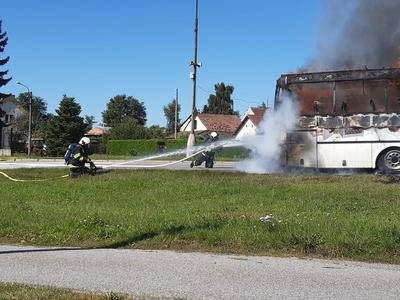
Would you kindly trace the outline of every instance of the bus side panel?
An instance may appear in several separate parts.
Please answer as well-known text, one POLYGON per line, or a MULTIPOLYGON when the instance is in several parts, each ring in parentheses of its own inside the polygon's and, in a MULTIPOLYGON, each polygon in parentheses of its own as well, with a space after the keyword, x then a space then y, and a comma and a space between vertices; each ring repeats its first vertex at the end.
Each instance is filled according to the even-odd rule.
POLYGON ((285 160, 284 165, 292 167, 306 167, 315 168, 317 167, 316 150, 316 131, 295 131, 287 134, 286 143, 285 160))
POLYGON ((321 168, 374 168, 374 163, 372 157, 372 143, 356 143, 318 143, 318 167, 321 168))

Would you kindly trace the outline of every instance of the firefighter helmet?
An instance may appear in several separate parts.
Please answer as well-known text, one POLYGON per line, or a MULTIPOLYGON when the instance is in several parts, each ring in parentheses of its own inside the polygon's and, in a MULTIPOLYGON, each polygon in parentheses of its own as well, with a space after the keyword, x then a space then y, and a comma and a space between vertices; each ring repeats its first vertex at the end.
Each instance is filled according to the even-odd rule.
POLYGON ((90 144, 90 138, 86 137, 82 137, 79 142, 80 145, 86 145, 90 144))

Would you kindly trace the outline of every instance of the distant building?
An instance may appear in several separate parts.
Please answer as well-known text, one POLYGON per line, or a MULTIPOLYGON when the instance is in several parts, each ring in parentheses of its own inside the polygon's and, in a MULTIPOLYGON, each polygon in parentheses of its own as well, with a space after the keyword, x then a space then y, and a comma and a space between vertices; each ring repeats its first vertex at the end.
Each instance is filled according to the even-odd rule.
POLYGON ((91 145, 91 151, 93 151, 93 153, 106 153, 105 140, 101 138, 108 133, 110 129, 110 127, 108 127, 98 126, 91 129, 83 135, 92 138, 91 145))
POLYGON ((261 106, 259 107, 249 107, 243 116, 242 119, 243 120, 246 116, 251 115, 260 116, 264 116, 265 112, 270 108, 265 108, 261 106))
POLYGON ((236 139, 240 140, 244 137, 248 136, 252 136, 256 135, 259 127, 259 125, 263 119, 265 113, 268 109, 269 108, 257 107, 249 107, 242 118, 242 120, 240 124, 237 128, 234 134, 236 139))
POLYGON ((6 95, 0 93, 0 151, 0 156, 11 156, 11 144, 12 132, 11 123, 13 119, 19 116, 24 112, 18 107, 18 103, 13 95, 6 95))
MULTIPOLYGON (((241 122, 239 116, 235 115, 209 114, 203 113, 199 113, 195 118, 194 130, 196 134, 202 134, 202 133, 215 131, 222 137, 231 137, 241 122)), ((183 123, 180 127, 181 132, 191 132, 191 116, 189 116, 183 123)))
POLYGON ((108 133, 110 129, 110 127, 94 127, 84 134, 85 136, 92 137, 101 137, 108 133))
POLYGON ((247 115, 242 121, 238 128, 237 129, 234 134, 236 139, 239 140, 247 136, 252 136, 256 135, 258 131, 259 125, 263 119, 263 116, 249 115, 247 115))

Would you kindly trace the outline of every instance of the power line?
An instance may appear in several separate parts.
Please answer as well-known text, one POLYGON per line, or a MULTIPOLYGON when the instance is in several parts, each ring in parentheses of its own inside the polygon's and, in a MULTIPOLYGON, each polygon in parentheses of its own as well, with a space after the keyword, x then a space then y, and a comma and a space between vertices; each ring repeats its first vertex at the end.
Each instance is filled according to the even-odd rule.
POLYGON ((197 85, 199 89, 206 93, 208 93, 213 94, 214 92, 207 90, 203 88, 198 84, 199 85, 197 85))
MULTIPOLYGON (((246 102, 244 103, 253 104, 258 104, 261 102, 259 101, 250 101, 239 98, 232 98, 232 100, 237 101, 246 102)), ((202 87, 199 84, 197 85, 199 89, 206 93, 212 94, 216 93, 215 92, 207 90, 202 87)))
POLYGON ((243 99, 237 98, 233 98, 233 100, 238 101, 244 102, 249 104, 260 103, 259 101, 248 101, 243 99))

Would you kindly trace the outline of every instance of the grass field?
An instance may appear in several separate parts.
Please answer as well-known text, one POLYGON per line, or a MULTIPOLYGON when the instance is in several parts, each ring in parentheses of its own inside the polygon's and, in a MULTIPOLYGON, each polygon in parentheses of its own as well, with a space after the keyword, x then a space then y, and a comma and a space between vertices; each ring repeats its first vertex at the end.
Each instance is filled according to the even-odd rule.
POLYGON ((22 300, 46 299, 71 300, 121 300, 130 299, 126 296, 113 293, 103 294, 86 293, 82 292, 74 291, 69 290, 49 287, 35 286, 24 285, 20 284, 16 284, 0 283, 0 300, 16 300, 14 299, 22 300))
MULTIPOLYGON (((60 179, 44 182, 17 183, 0 176, 0 243, 8 243, 36 245, 158 249, 169 249, 187 251, 204 251, 258 255, 301 256, 347 259, 379 262, 400 263, 400 199, 398 178, 367 175, 352 176, 318 175, 259 175, 197 171, 138 170, 130 171, 121 170, 93 177, 84 177, 76 180, 60 179)), ((54 177, 64 174, 65 170, 52 169, 48 170, 11 170, 7 174, 19 178, 37 178, 54 177)))

